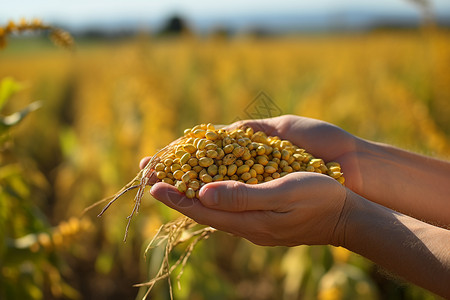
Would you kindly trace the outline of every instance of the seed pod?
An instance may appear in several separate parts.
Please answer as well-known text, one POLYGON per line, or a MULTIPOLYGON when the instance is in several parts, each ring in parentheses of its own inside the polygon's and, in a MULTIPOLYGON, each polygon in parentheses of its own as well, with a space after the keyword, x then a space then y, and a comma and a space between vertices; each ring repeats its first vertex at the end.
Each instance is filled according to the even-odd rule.
POLYGON ((299 162, 303 161, 304 157, 302 154, 296 153, 294 154, 293 155, 293 156, 296 161, 301 161, 299 162))
POLYGON ((246 160, 245 163, 247 165, 250 167, 252 167, 254 164, 254 160, 250 159, 248 160, 246 160))
POLYGON ((279 165, 278 167, 278 164, 272 161, 269 161, 266 166, 271 166, 276 169, 278 169, 279 165))
POLYGON ((291 166, 292 167, 294 171, 299 171, 301 168, 301 166, 299 162, 296 161, 292 163, 291 166))
POLYGON ((244 173, 249 172, 250 168, 248 165, 244 164, 240 166, 239 166, 236 172, 237 175, 240 175, 244 173))
POLYGON ((188 160, 188 164, 192 167, 194 167, 198 165, 198 159, 196 157, 192 157, 188 160))
POLYGON ((218 174, 214 176, 213 179, 214 183, 216 181, 220 181, 224 180, 224 176, 223 176, 219 174, 218 174))
POLYGON ((256 159, 256 163, 257 161, 259 165, 260 164, 264 166, 267 165, 268 161, 268 159, 264 156, 257 156, 256 159))
POLYGON ((227 167, 224 165, 220 165, 218 168, 218 174, 221 174, 219 175, 225 176, 227 173, 227 167))
POLYGON ((185 153, 180 159, 180 164, 182 165, 186 164, 191 157, 191 154, 187 153, 185 153))
POLYGON ((215 161, 211 158, 207 157, 203 157, 199 159, 199 165, 206 168, 213 164, 214 162, 215 161))
POLYGON ((239 147, 235 147, 235 148, 232 153, 233 153, 235 157, 241 157, 244 153, 245 150, 244 147, 238 146, 239 147))
POLYGON ((183 150, 179 150, 175 152, 175 156, 178 158, 181 158, 184 154, 188 153, 187 152, 183 150))
POLYGON ((162 182, 167 183, 171 185, 175 184, 174 183, 172 179, 165 177, 167 178, 163 178, 162 181, 162 182))
POLYGON ((318 168, 322 163, 323 165, 323 160, 321 159, 311 159, 309 163, 309 165, 313 166, 314 168, 318 168))
POLYGON ((213 150, 208 150, 206 154, 207 157, 212 158, 216 158, 218 155, 217 151, 213 150))
POLYGON ((195 180, 192 180, 188 183, 188 187, 193 189, 195 191, 199 189, 200 188, 200 184, 199 181, 195 180))
POLYGON ((340 166, 331 166, 327 169, 329 169, 329 171, 334 172, 341 172, 341 170, 340 166))
POLYGON ((284 166, 286 167, 282 168, 283 172, 293 173, 291 172, 293 172, 293 168, 290 166, 284 166))
POLYGON ((188 188, 185 193, 186 197, 191 199, 195 197, 195 192, 192 188, 188 188))
POLYGON ((175 186, 178 190, 179 192, 184 193, 186 192, 187 188, 186 183, 182 181, 177 181, 175 185, 175 186))
POLYGON ((248 160, 252 157, 250 151, 247 149, 245 149, 243 154, 242 157, 243 160, 248 160))
POLYGON ((207 174, 203 174, 201 177, 201 180, 205 183, 209 183, 213 181, 213 177, 212 179, 211 175, 207 174))
POLYGON ((184 135, 189 135, 191 133, 191 129, 189 128, 184 130, 184 135))
POLYGON ((234 174, 230 176, 230 180, 238 181, 239 179, 239 177, 235 174, 234 174))
POLYGON ((296 159, 292 156, 290 156, 288 160, 287 159, 288 164, 292 164, 295 160, 296 159))
POLYGON ((264 166, 260 164, 255 164, 252 166, 253 167, 251 168, 255 170, 257 174, 263 174, 264 172, 264 166))
POLYGON ((257 154, 260 155, 261 155, 265 154, 265 150, 266 150, 264 146, 262 145, 260 145, 256 150, 257 154))
POLYGON ((175 163, 171 165, 171 170, 173 173, 177 170, 180 170, 181 169, 181 165, 177 163, 175 163))
POLYGON ((191 169, 197 173, 200 173, 201 171, 202 169, 203 171, 203 167, 202 167, 198 165, 196 166, 195 166, 191 169))
POLYGON ((288 160, 291 154, 290 152, 285 149, 281 150, 281 159, 284 160, 288 160))
POLYGON ((273 149, 274 148, 266 144, 263 145, 263 146, 265 149, 265 153, 266 155, 270 155, 272 153, 273 149))
POLYGON ((192 134, 194 137, 199 138, 204 138, 205 136, 206 131, 203 129, 198 129, 194 131, 193 130, 192 134))
POLYGON ((247 180, 246 183, 247 184, 256 184, 258 183, 258 179, 256 178, 251 178, 247 180))
POLYGON ((283 168, 289 165, 287 161, 285 160, 281 160, 279 164, 279 167, 282 168, 283 168))
POLYGON ((225 153, 226 154, 232 153, 234 149, 234 146, 231 144, 226 145, 223 149, 223 150, 225 153))
POLYGON ((218 136, 214 131, 207 131, 205 135, 205 137, 209 140, 215 140, 219 137, 218 136))
POLYGON ((165 160, 164 163, 165 166, 170 167, 173 163, 173 159, 169 158, 165 160))
POLYGON ((210 143, 206 144, 205 149, 206 151, 211 150, 217 150, 218 147, 217 146, 215 143, 209 142, 210 143))
POLYGON ((265 166, 264 171, 270 174, 271 174, 277 171, 277 169, 272 166, 268 165, 269 166, 265 166))
POLYGON ((182 165, 181 169, 183 172, 187 172, 191 170, 192 167, 188 164, 183 164, 185 165, 182 165))
POLYGON ((228 176, 232 176, 237 170, 237 166, 234 164, 232 164, 228 166, 227 170, 227 174, 228 176))
POLYGON ((194 179, 198 177, 198 173, 193 170, 190 170, 192 171, 188 171, 186 174, 191 178, 189 179, 194 179))
POLYGON ((225 155, 225 151, 224 153, 223 149, 219 148, 216 150, 218 154, 216 158, 217 160, 221 160, 225 155))
POLYGON ((156 163, 155 170, 158 171, 163 171, 165 167, 166 166, 162 163, 158 163, 157 165, 156 163))
POLYGON ((342 176, 342 173, 338 171, 337 172, 333 171, 329 171, 328 174, 330 176, 333 178, 337 179, 338 178, 342 176))
POLYGON ((198 150, 202 150, 206 147, 208 140, 204 139, 200 139, 198 142, 197 147, 198 150))
POLYGON ((182 175, 181 179, 183 182, 188 183, 190 180, 191 179, 188 173, 186 173, 182 175))
POLYGON ((162 179, 166 177, 166 173, 163 171, 158 171, 157 173, 157 177, 158 179, 162 179))
POLYGON ((173 174, 174 178, 178 180, 182 180, 181 179, 184 174, 184 172, 180 170, 176 170, 173 174))
POLYGON ((251 174, 248 172, 243 173, 241 175, 241 179, 245 181, 250 180, 248 179, 252 178, 251 174))
MULTIPOLYGON (((225 137, 222 141, 222 143, 224 147, 232 143, 232 142, 231 138, 227 136, 228 137, 225 137)), ((230 153, 232 151, 231 149, 230 153)))
POLYGON ((193 144, 187 144, 186 146, 185 144, 183 148, 187 153, 191 154, 195 153, 197 149, 193 144))
POLYGON ((217 175, 218 171, 218 167, 216 165, 212 165, 208 167, 207 172, 209 175, 213 176, 217 175))
POLYGON ((230 153, 230 154, 225 155, 223 159, 222 160, 224 165, 229 165, 233 164, 236 160, 236 156, 235 155, 230 153))

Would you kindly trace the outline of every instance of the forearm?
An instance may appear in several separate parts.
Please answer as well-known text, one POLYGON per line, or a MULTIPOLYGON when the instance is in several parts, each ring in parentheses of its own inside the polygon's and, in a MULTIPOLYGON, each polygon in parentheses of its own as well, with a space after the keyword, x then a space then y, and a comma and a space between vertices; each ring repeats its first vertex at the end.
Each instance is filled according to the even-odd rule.
POLYGON ((450 163, 412 153, 387 145, 362 141, 357 154, 358 174, 358 183, 355 191, 366 198, 385 206, 422 220, 448 228, 450 224, 450 163))
POLYGON ((442 228, 430 225, 367 200, 348 190, 348 195, 341 219, 346 221, 338 226, 337 232, 339 232, 337 244, 370 259, 381 266, 412 282, 446 298, 450 298, 450 231, 442 228))

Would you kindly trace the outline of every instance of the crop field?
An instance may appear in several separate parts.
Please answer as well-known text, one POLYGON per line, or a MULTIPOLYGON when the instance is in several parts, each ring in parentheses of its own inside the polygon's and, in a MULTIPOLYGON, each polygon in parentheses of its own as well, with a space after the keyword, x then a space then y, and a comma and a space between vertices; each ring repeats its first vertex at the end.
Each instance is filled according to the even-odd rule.
MULTIPOLYGON (((145 260, 143 252, 160 225, 176 218, 178 214, 155 200, 146 192, 139 214, 133 218, 127 242, 122 242, 128 215, 133 207, 133 192, 117 201, 101 219, 96 217, 103 205, 96 206, 82 215, 84 209, 103 198, 112 195, 137 174, 140 159, 155 152, 182 134, 184 129, 200 123, 228 124, 239 119, 295 114, 325 120, 363 138, 391 144, 416 152, 448 160, 450 155, 450 31, 434 27, 408 31, 382 30, 364 33, 310 34, 258 38, 244 35, 231 38, 186 36, 159 38, 144 34, 121 40, 78 40, 74 52, 55 47, 45 39, 25 37, 8 39, 9 46, 0 51, 0 91, 8 86, 15 91, 0 108, 2 117, 18 111, 35 101, 40 100, 41 107, 27 116, 20 124, 0 133, 0 239, 4 240, 0 246, 0 299, 134 299, 145 294, 145 289, 132 286, 146 281, 157 271, 164 250, 155 248, 145 260)), ((262 247, 220 231, 197 245, 180 278, 172 277, 173 291, 176 299, 436 299, 434 295, 403 281, 365 259, 344 249, 324 246, 262 247)), ((169 283, 163 279, 151 292, 150 299, 169 299, 169 283)))

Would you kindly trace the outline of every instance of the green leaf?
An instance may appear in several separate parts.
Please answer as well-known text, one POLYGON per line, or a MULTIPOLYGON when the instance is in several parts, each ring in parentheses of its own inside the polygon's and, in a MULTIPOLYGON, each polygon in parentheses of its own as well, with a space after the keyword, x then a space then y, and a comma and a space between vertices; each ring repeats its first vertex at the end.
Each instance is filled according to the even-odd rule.
POLYGON ((11 96, 17 92, 22 89, 22 85, 10 77, 5 77, 7 78, 2 79, 0 83, 0 110, 2 109, 11 96))
POLYGON ((26 107, 20 111, 5 117, 0 116, 0 134, 10 127, 17 124, 24 119, 26 115, 27 115, 31 112, 36 110, 41 107, 41 102, 37 101, 30 104, 26 107))

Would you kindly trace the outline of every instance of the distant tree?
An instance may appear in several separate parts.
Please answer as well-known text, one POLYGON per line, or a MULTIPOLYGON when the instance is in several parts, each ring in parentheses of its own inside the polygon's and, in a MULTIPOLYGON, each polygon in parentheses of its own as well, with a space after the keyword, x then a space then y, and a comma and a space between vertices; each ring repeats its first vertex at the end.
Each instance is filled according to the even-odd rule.
POLYGON ((162 28, 160 32, 160 35, 178 35, 182 34, 191 33, 191 31, 185 20, 181 16, 177 15, 173 15, 167 20, 165 24, 162 28))

